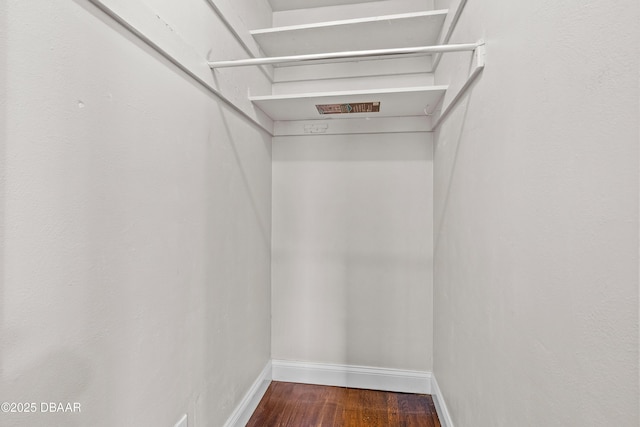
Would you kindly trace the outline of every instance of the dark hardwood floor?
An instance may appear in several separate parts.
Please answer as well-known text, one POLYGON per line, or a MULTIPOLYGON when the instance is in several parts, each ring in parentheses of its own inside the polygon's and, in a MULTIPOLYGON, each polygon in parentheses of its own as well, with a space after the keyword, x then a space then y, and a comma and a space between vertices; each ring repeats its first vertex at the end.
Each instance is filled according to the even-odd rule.
POLYGON ((272 382, 246 427, 379 427, 387 426, 416 427, 440 427, 433 401, 430 395, 408 394, 292 383, 272 382))

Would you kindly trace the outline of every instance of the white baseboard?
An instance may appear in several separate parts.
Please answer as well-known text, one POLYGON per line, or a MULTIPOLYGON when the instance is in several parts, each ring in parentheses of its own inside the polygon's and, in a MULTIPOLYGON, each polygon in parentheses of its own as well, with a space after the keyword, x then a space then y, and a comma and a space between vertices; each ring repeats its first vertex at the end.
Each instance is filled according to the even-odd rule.
POLYGON ((274 381, 296 382, 300 383, 335 386, 367 389, 400 392, 427 394, 431 394, 431 373, 426 371, 414 371, 346 365, 325 364, 282 360, 272 360, 272 377, 274 381))
POLYGON ((254 412, 272 380, 290 382, 388 391, 409 393, 432 394, 440 422, 443 427, 454 427, 452 420, 443 396, 435 377, 430 371, 415 371, 347 365, 327 364, 279 360, 271 360, 265 367, 226 422, 223 427, 244 427, 254 412))
POLYGON ((437 382, 435 375, 432 375, 431 381, 432 391, 432 395, 438 416, 442 427, 454 427, 454 425, 449 412, 444 398, 437 382))
POLYGON ((252 385, 241 401, 235 409, 224 425, 224 427, 245 427, 266 391, 272 379, 272 365, 270 360, 252 385))

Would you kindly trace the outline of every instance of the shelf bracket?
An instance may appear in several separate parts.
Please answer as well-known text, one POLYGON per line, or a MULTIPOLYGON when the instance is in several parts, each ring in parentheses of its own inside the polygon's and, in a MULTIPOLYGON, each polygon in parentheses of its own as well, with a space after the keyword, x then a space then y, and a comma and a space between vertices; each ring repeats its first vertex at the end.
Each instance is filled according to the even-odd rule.
POLYGON ((459 90, 451 101, 442 112, 432 127, 432 131, 435 131, 451 112, 463 97, 474 82, 479 76, 485 67, 486 53, 486 47, 484 41, 479 41, 474 52, 474 60, 475 62, 474 67, 469 76, 464 84, 459 90))

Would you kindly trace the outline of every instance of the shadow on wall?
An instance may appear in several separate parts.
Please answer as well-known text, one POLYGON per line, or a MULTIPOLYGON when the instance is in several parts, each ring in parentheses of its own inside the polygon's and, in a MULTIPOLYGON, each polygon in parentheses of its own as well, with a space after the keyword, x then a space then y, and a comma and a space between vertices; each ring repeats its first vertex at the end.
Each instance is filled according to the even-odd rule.
MULTIPOLYGON (((438 157, 438 162, 434 162, 438 167, 449 171, 446 181, 445 191, 442 194, 434 193, 434 198, 439 201, 434 204, 434 210, 436 206, 443 206, 439 212, 434 212, 434 248, 438 248, 438 241, 442 230, 443 222, 448 207, 450 194, 456 170, 460 143, 464 135, 468 112, 473 96, 473 89, 482 79, 482 75, 480 78, 476 79, 469 88, 465 95, 453 109, 450 116, 445 119, 437 130, 434 140, 434 158, 443 145, 454 145, 446 151, 452 154, 447 158, 438 157), (457 123, 461 123, 459 129, 450 129, 451 138, 447 140, 441 140, 440 136, 442 127, 451 127, 450 123, 457 123), (461 120, 454 120, 458 116, 462 116, 461 120)), ((469 72, 472 70, 474 62, 472 55, 469 65, 469 72)), ((436 191, 439 186, 435 186, 434 191, 436 191)), ((433 174, 437 174, 437 169, 433 174)))
MULTIPOLYGON (((233 154, 237 167, 237 169, 240 173, 243 185, 254 213, 256 222, 261 232, 264 244, 266 249, 270 250, 271 246, 270 225, 270 221, 262 217, 255 196, 255 192, 248 179, 246 169, 243 164, 235 142, 237 139, 233 133, 227 119, 227 112, 230 109, 226 109, 222 105, 218 104, 219 113, 225 130, 229 147, 233 154)), ((269 152, 269 146, 264 146, 265 150, 269 152)), ((240 116, 235 111, 230 113, 240 116)), ((262 144, 267 144, 264 140, 262 144)))
MULTIPOLYGON (((435 198, 443 200, 439 203, 434 204, 434 208, 439 205, 443 208, 438 212, 434 212, 434 248, 438 247, 438 239, 441 233, 443 224, 443 218, 445 217, 449 202, 450 193, 454 178, 458 156, 460 143, 464 134, 467 115, 472 96, 471 90, 466 97, 457 107, 459 111, 452 113, 451 118, 459 114, 463 115, 460 128, 456 130, 458 135, 450 141, 440 141, 440 137, 436 136, 434 146, 436 152, 444 144, 453 144, 449 151, 452 155, 446 161, 446 166, 442 167, 449 171, 446 181, 445 191, 441 194, 434 194, 435 198)), ((442 126, 447 126, 444 122, 442 126)), ((445 159, 438 158, 441 161, 445 159)))

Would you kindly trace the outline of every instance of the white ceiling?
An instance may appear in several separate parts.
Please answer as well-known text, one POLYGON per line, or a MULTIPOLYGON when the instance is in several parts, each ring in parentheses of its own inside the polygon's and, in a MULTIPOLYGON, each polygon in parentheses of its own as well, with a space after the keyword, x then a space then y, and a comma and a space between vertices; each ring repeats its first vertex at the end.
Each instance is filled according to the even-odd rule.
POLYGON ((269 0, 272 7, 273 11, 279 11, 296 9, 313 8, 317 7, 341 5, 354 4, 378 1, 380 0, 269 0))

